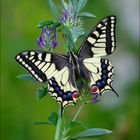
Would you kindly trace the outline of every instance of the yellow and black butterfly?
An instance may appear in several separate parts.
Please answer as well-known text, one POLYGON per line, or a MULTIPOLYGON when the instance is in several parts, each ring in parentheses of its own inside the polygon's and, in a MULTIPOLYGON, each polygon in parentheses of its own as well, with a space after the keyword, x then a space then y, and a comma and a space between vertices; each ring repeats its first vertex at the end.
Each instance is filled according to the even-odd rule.
POLYGON ((80 47, 79 51, 75 55, 71 50, 69 56, 65 56, 53 53, 37 50, 32 50, 26 51, 19 53, 16 57, 16 61, 20 64, 39 82, 48 82, 48 91, 52 97, 55 97, 56 101, 61 103, 62 109, 67 105, 75 103, 77 98, 80 96, 79 90, 76 83, 77 77, 81 77, 87 80, 90 88, 93 92, 97 92, 101 95, 104 91, 108 90, 112 90, 117 94, 113 89, 111 85, 112 85, 113 67, 109 60, 100 57, 113 53, 116 47, 116 39, 115 35, 116 25, 116 16, 108 16, 100 21, 91 31, 88 35, 85 40, 80 47))

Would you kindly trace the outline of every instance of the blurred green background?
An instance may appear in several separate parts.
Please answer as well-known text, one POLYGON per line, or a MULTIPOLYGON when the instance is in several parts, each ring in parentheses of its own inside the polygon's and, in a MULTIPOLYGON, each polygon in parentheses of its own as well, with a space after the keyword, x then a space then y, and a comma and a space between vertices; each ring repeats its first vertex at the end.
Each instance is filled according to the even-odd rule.
MULTIPOLYGON (((36 28, 36 25, 41 21, 47 19, 54 19, 50 11, 47 0, 40 0, 36 1, 32 0, 2 0, 1 3, 1 99, 1 120, 0 124, 1 128, 1 140, 53 140, 55 131, 54 126, 42 125, 33 125, 33 121, 45 121, 52 111, 57 111, 58 105, 49 95, 40 101, 36 101, 36 90, 40 85, 15 78, 16 76, 22 73, 26 73, 24 69, 19 66, 15 61, 14 57, 19 52, 30 49, 37 49, 39 48, 36 42, 37 37, 40 35, 41 30, 36 28)), ((139 82, 139 64, 138 60, 139 52, 139 12, 139 4, 138 0, 106 0, 102 1, 96 0, 89 0, 85 8, 85 11, 89 11, 97 16, 97 18, 91 19, 84 19, 86 31, 88 31, 102 18, 108 15, 117 15, 117 45, 118 47, 112 55, 108 57, 112 62, 115 68, 115 74, 113 86, 121 97, 117 98, 112 92, 105 93, 100 102, 94 105, 90 104, 86 105, 79 116, 79 119, 87 124, 90 128, 94 127, 99 128, 105 128, 113 131, 113 134, 103 137, 93 139, 96 140, 139 140, 140 125, 139 112, 140 103, 139 82)), ((70 120, 77 109, 77 107, 70 106, 65 110, 65 114, 70 120)), ((61 51, 63 47, 63 42, 60 37, 59 42, 59 46, 55 51, 59 53, 66 53, 61 51)), ((78 127, 69 133, 73 134, 82 130, 78 127)), ((81 40, 77 43, 77 47, 83 41, 81 40)), ((59 5, 59 0, 55 2, 59 5)))

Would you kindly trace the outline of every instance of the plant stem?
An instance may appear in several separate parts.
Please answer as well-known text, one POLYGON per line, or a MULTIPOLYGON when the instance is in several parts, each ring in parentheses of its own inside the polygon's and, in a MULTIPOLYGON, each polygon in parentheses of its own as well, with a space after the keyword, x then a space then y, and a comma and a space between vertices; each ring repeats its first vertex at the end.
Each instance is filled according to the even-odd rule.
POLYGON ((85 104, 85 102, 82 102, 82 103, 79 108, 77 112, 72 120, 72 122, 74 122, 78 116, 82 109, 85 104))
POLYGON ((61 111, 62 110, 61 106, 60 106, 58 114, 58 119, 56 127, 55 136, 54 140, 62 140, 62 136, 63 124, 63 120, 61 114, 62 116, 61 111))
MULTIPOLYGON (((82 102, 78 110, 72 120, 73 123, 77 118, 82 109, 85 104, 85 102, 82 102)), ((70 127, 68 127, 65 132, 64 135, 65 137, 70 129, 70 127)))

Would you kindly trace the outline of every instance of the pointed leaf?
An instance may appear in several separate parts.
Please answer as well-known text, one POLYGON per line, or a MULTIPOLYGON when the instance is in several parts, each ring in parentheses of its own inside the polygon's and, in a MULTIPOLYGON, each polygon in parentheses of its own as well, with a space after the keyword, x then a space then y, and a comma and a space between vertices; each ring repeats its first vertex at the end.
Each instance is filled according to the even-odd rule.
POLYGON ((54 125, 50 122, 35 122, 32 124, 37 125, 47 125, 45 124, 50 125, 54 125))
POLYGON ((78 16, 83 17, 88 17, 95 18, 96 16, 91 13, 86 12, 82 12, 78 14, 78 16))
POLYGON ((58 114, 56 112, 52 112, 50 116, 48 118, 48 122, 54 125, 56 125, 58 120, 58 114))
POLYGON ((68 29, 69 28, 65 26, 64 29, 66 36, 66 37, 68 41, 68 48, 69 46, 72 50, 74 46, 74 42, 71 31, 68 29))
POLYGON ((71 0, 73 1, 73 5, 75 13, 77 14, 78 7, 78 3, 77 0, 71 0))
POLYGON ((46 20, 41 22, 37 25, 38 28, 42 28, 42 27, 50 25, 54 23, 54 21, 50 20, 46 20))
POLYGON ((70 137, 67 139, 65 140, 78 140, 76 138, 70 137))
POLYGON ((66 11, 68 8, 68 4, 64 1, 66 0, 62 0, 62 3, 66 11))
POLYGON ((85 6, 87 2, 87 0, 80 0, 78 4, 78 12, 82 10, 85 6))
POLYGON ((21 74, 16 77, 24 80, 26 80, 37 81, 34 79, 33 78, 31 75, 27 74, 21 74))
POLYGON ((71 121, 70 126, 70 128, 74 128, 78 126, 83 127, 81 128, 86 128, 87 130, 87 128, 86 124, 80 121, 71 121))
POLYGON ((76 140, 78 139, 68 136, 70 137, 67 137, 63 140, 76 140))
POLYGON ((53 27, 56 28, 61 26, 60 22, 54 22, 53 27))
POLYGON ((73 5, 72 0, 69 0, 69 1, 68 5, 69 9, 73 9, 73 5))
POLYGON ((112 133, 112 131, 106 129, 96 128, 91 128, 93 129, 88 129, 84 131, 83 131, 75 136, 74 138, 90 138, 97 137, 105 135, 112 133))
POLYGON ((56 18, 58 20, 59 20, 59 16, 58 11, 53 1, 51 0, 49 0, 49 5, 53 14, 56 18))
POLYGON ((46 95, 48 91, 48 87, 46 86, 44 87, 42 87, 37 89, 37 93, 36 96, 38 100, 42 99, 45 95, 46 97, 46 95))

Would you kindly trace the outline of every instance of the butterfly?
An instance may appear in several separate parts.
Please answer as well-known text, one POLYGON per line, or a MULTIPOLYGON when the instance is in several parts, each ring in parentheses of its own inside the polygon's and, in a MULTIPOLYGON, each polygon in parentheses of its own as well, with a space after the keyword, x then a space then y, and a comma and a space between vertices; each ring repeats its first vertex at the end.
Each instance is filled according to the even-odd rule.
POLYGON ((82 78, 87 80, 90 89, 93 93, 97 93, 100 95, 107 90, 111 90, 115 92, 118 97, 118 95, 112 87, 112 81, 113 81, 112 77, 114 74, 113 69, 115 68, 111 64, 109 60, 100 57, 113 53, 116 48, 116 32, 115 34, 116 26, 116 16, 108 16, 101 20, 91 31, 85 39, 81 46, 75 55, 71 50, 68 56, 42 51, 40 50, 32 50, 26 51, 19 53, 16 57, 16 61, 21 65, 39 82, 43 83, 47 82, 48 86, 48 91, 51 95, 51 96, 55 98, 58 103, 59 101, 63 109, 66 105, 75 104, 80 95, 79 89, 76 82, 78 77, 82 77, 82 78))

